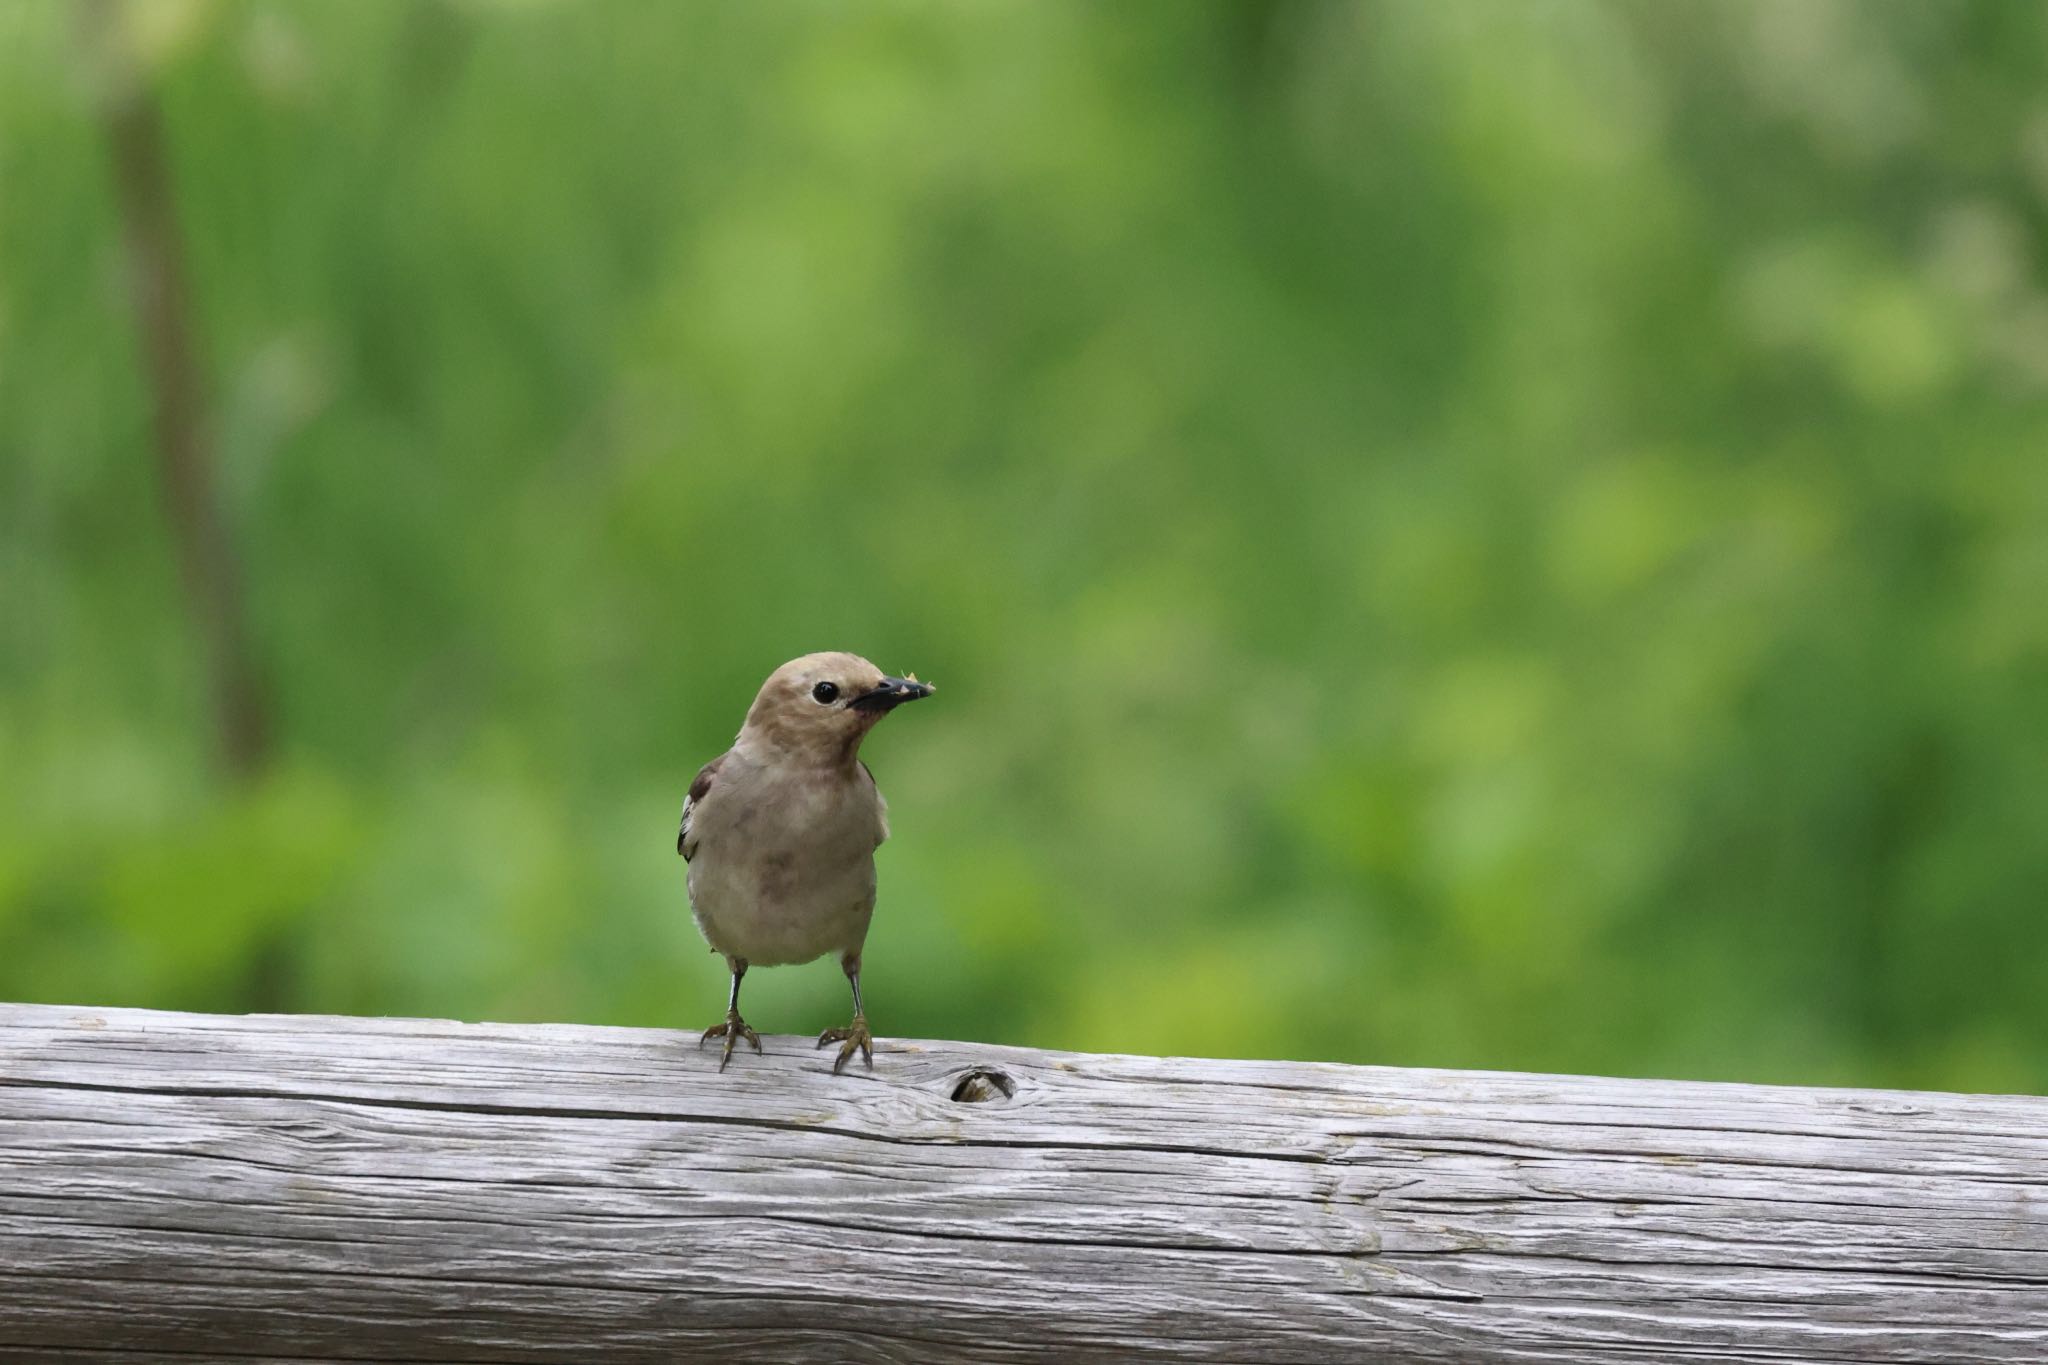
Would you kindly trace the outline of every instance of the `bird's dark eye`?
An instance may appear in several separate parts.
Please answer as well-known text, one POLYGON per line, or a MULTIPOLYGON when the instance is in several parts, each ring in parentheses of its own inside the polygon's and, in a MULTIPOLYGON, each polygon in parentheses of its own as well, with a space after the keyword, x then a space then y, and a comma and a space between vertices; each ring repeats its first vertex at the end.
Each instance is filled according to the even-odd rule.
POLYGON ((836 700, 839 695, 839 687, 831 681, 820 681, 812 690, 813 699, 820 704, 830 704, 836 700))

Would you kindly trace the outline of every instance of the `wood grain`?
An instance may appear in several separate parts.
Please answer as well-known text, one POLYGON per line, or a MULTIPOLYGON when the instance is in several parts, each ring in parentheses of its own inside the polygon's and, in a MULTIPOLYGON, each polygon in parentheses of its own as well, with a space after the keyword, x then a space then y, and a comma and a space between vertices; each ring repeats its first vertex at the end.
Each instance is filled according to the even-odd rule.
POLYGON ((24 1360, 907 1361, 953 1360, 2023 1362, 2048 1361, 2048 1100, 1062 1053, 951 1043, 883 1043, 873 1072, 836 1076, 807 1040, 777 1037, 721 1075, 691 1035, 654 1030, 0 1006, 0 1358, 24 1360))

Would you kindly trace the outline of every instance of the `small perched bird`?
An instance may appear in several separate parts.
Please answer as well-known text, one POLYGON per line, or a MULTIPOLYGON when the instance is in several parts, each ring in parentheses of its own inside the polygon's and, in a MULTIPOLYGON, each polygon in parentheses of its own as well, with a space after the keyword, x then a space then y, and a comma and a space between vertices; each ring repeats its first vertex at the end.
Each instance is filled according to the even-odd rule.
POLYGON ((872 1039, 861 1002, 860 959, 877 892, 873 852, 889 836, 885 802, 858 750, 869 730, 899 704, 931 695, 934 688, 911 677, 890 677, 858 655, 830 651, 802 656, 777 668, 762 686, 731 749, 702 768, 688 789, 676 848, 688 864, 687 887, 696 923, 713 950, 724 956, 732 978, 726 1021, 705 1031, 699 1044, 723 1036, 722 1072, 742 1036, 760 1052, 759 1036, 742 1019, 737 1005, 741 981, 750 965, 801 964, 835 951, 853 990, 853 1016, 848 1028, 825 1030, 816 1046, 843 1043, 833 1068, 837 1074, 857 1050, 872 1070, 872 1039))

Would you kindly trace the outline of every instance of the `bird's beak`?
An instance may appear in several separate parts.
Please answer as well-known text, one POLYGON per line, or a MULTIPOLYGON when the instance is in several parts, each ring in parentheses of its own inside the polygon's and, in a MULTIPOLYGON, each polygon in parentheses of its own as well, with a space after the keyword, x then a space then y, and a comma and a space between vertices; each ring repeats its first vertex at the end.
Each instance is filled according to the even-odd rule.
POLYGON ((932 685, 910 678, 884 677, 875 687, 855 698, 850 704, 853 709, 866 712, 885 713, 899 704, 929 696, 935 690, 932 685))

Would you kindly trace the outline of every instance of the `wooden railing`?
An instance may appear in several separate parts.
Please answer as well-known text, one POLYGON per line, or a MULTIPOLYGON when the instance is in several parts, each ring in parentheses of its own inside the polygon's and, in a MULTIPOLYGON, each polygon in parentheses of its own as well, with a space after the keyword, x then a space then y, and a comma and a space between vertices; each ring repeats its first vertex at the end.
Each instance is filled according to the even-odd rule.
POLYGON ((224 1359, 635 1362, 691 1360, 1716 1361, 2048 1362, 2048 1100, 1056 1053, 969 1044, 884 1042, 869 1073, 830 1074, 830 1054, 783 1036, 721 1073, 689 1034, 637 1029, 0 1006, 0 1359, 224 1359))

